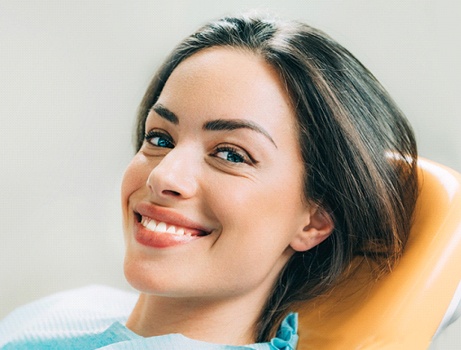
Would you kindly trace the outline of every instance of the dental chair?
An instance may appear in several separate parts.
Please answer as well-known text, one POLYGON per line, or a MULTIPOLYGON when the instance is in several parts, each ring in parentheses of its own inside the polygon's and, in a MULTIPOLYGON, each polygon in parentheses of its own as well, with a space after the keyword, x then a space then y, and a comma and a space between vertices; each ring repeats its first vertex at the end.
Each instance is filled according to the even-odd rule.
POLYGON ((299 336, 298 349, 332 350, 345 349, 427 349, 434 337, 456 319, 461 312, 461 175, 453 170, 431 161, 419 158, 418 162, 420 191, 415 213, 414 222, 405 251, 400 261, 391 272, 378 280, 370 279, 366 266, 361 265, 358 272, 324 297, 304 303, 296 310, 299 314, 299 336))

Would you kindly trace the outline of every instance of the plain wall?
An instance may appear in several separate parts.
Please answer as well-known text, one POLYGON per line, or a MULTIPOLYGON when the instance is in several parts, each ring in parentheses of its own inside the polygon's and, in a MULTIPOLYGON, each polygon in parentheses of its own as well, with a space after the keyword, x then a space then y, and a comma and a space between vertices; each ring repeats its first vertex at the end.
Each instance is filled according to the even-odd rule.
MULTIPOLYGON (((95 283, 128 288, 122 273, 123 249, 119 194, 120 180, 133 152, 131 141, 133 121, 137 106, 151 77, 161 61, 177 42, 206 21, 228 13, 254 8, 267 8, 285 17, 302 20, 327 32, 351 51, 378 77, 410 119, 417 136, 421 155, 461 171, 460 103, 461 79, 461 3, 457 0, 376 0, 308 1, 294 0, 272 1, 266 0, 221 2, 212 0, 128 1, 115 0, 33 1, 0 0, 0 237, 0 318, 19 305, 57 291, 95 283)), ((442 349, 449 349, 457 335, 453 333, 442 349)))

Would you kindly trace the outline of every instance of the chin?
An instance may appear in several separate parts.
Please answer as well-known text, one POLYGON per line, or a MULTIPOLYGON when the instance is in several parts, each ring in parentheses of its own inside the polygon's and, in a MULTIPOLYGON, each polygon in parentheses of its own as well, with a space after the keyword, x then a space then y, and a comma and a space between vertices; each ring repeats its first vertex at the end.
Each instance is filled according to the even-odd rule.
POLYGON ((163 271, 158 271, 158 266, 152 266, 153 262, 147 261, 134 255, 134 254, 127 253, 124 262, 124 274, 127 281, 132 287, 142 293, 161 296, 170 296, 175 297, 184 296, 184 288, 180 287, 178 278, 173 278, 172 274, 165 273, 165 269, 160 269, 163 271))
POLYGON ((149 263, 137 256, 132 252, 127 250, 124 261, 124 274, 127 281, 133 288, 141 292, 151 293, 156 290, 161 289, 158 282, 158 278, 152 269, 148 267, 149 263))

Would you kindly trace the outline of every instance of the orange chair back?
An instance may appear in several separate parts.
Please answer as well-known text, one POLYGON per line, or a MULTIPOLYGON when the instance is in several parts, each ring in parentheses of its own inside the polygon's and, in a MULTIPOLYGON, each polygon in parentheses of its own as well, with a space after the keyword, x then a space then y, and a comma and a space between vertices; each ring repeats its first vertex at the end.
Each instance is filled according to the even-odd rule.
POLYGON ((365 266, 361 266, 358 273, 324 297, 302 304, 298 310, 299 316, 299 338, 298 349, 332 350, 344 349, 424 349, 428 347, 452 299, 461 278, 461 175, 446 167, 425 159, 418 159, 420 187, 421 191, 417 203, 414 222, 407 246, 402 258, 392 272, 376 281, 371 280, 365 266))

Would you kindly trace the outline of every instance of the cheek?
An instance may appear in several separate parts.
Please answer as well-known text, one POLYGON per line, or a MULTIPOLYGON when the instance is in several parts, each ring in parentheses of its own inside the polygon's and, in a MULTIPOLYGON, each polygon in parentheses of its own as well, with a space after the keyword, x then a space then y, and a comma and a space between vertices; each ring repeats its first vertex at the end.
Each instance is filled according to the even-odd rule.
POLYGON ((287 222, 293 222, 293 219, 302 217, 305 210, 302 193, 303 193, 302 178, 300 169, 296 167, 286 167, 262 175, 256 182, 246 183, 243 187, 240 183, 228 186, 220 184, 219 191, 221 199, 221 207, 224 212, 226 204, 231 206, 234 213, 239 213, 240 217, 254 223, 268 221, 272 222, 277 221, 282 225, 286 225, 287 222))
POLYGON ((121 194, 122 204, 124 215, 129 201, 129 197, 136 191, 144 186, 146 183, 149 171, 145 163, 141 158, 140 155, 136 155, 127 167, 123 176, 121 188, 121 194))
POLYGON ((261 278, 268 276, 275 279, 278 274, 294 252, 289 246, 302 225, 304 207, 300 200, 299 193, 296 189, 298 181, 284 185, 279 182, 272 187, 263 186, 256 192, 247 192, 247 196, 228 193, 228 203, 234 203, 228 212, 233 214, 228 217, 229 228, 224 226, 224 233, 229 234, 226 249, 239 255, 240 265, 245 264, 238 271, 246 270, 250 266, 254 267, 245 272, 241 278, 246 277, 247 281, 261 283, 261 278))
POLYGON ((276 255, 281 253, 289 246, 294 235, 302 225, 305 209, 301 194, 302 190, 301 181, 293 176, 278 176, 273 174, 262 181, 244 184, 239 183, 223 185, 222 182, 214 193, 212 207, 217 218, 225 231, 235 243, 253 250, 253 255, 272 253, 276 255))

